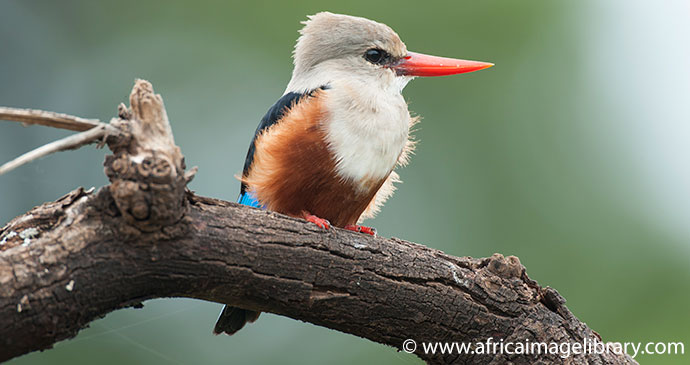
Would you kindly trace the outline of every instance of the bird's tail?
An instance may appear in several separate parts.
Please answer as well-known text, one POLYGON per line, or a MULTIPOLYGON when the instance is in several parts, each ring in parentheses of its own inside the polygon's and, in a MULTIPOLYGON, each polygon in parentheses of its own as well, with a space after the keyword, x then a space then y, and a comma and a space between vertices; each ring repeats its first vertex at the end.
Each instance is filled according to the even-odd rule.
POLYGON ((246 323, 251 323, 257 320, 261 312, 254 311, 226 305, 223 309, 218 319, 213 331, 216 335, 224 333, 231 335, 243 328, 246 323))

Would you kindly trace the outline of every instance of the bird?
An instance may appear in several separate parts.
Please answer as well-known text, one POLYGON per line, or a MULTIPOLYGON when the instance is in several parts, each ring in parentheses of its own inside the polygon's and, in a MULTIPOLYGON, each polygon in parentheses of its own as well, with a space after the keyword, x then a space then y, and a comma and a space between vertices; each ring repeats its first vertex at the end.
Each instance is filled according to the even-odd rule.
MULTIPOLYGON (((373 217, 393 192, 400 176, 393 169, 407 164, 414 142, 410 135, 410 128, 418 121, 418 117, 412 117, 401 92, 414 77, 451 75, 476 71, 490 67, 492 63, 437 57, 409 51, 396 32, 387 25, 361 17, 323 12, 307 17, 294 48, 292 76, 283 94, 262 118, 250 144, 243 169, 238 203, 305 219, 326 230, 332 226, 376 236, 376 229, 360 224, 362 220, 373 217)), ((226 305, 216 323, 214 333, 231 335, 259 317, 260 312, 226 305)))

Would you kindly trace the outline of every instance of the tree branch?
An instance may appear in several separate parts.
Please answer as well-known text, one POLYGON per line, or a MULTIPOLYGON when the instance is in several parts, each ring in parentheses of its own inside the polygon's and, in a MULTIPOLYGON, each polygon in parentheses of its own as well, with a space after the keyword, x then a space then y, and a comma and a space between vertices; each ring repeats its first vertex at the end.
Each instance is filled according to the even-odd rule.
POLYGON ((88 119, 57 113, 38 110, 0 107, 0 120, 17 121, 27 124, 35 124, 77 131, 81 131, 81 133, 74 135, 49 143, 24 154, 0 166, 0 176, 30 162, 53 153, 70 149, 75 149, 103 138, 109 133, 118 133, 119 131, 108 124, 102 123, 94 119, 88 119))
MULTIPOLYGON (((106 157, 105 170, 112 184, 90 193, 80 188, 53 202, 44 204, 8 223, 0 233, 0 361, 51 346, 57 341, 72 337, 90 321, 118 308, 135 305, 146 299, 162 297, 190 297, 283 315, 349 333, 399 348, 407 338, 420 342, 484 342, 488 339, 521 342, 579 342, 600 340, 600 336, 583 324, 564 305, 565 300, 552 288, 543 288, 528 277, 518 258, 496 255, 483 259, 453 257, 433 249, 399 239, 375 238, 339 229, 325 231, 299 219, 195 195, 184 189, 192 174, 184 172, 184 160, 173 140, 162 100, 146 82, 138 81, 129 100, 132 110, 110 124, 121 132, 107 139, 113 155, 106 157)), ((564 362, 557 354, 529 355, 425 354, 420 345, 414 353, 429 363, 520 364, 564 362)), ((605 354, 573 355, 565 361, 574 364, 623 364, 635 362, 627 355, 605 354)))
POLYGON ((0 107, 0 120, 15 121, 21 122, 27 124, 34 124, 75 131, 85 131, 95 127, 101 124, 97 119, 87 119, 60 113, 30 109, 24 109, 4 107, 0 107))
POLYGON ((49 143, 22 155, 0 166, 0 176, 18 167, 31 162, 35 160, 53 153, 70 149, 75 149, 104 137, 106 133, 106 128, 109 125, 102 125, 80 133, 66 137, 56 141, 49 143))

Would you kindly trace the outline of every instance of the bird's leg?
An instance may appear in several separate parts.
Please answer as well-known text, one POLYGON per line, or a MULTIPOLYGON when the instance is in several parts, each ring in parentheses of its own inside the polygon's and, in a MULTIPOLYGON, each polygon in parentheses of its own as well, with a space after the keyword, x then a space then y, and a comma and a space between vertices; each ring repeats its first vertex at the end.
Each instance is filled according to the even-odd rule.
POLYGON ((319 227, 326 230, 330 229, 331 225, 329 221, 325 219, 316 216, 306 211, 302 211, 302 215, 304 219, 315 224, 319 227))
POLYGON ((359 225, 347 225, 343 228, 345 229, 357 232, 368 234, 373 236, 376 237, 377 233, 376 229, 372 227, 363 226, 359 225))

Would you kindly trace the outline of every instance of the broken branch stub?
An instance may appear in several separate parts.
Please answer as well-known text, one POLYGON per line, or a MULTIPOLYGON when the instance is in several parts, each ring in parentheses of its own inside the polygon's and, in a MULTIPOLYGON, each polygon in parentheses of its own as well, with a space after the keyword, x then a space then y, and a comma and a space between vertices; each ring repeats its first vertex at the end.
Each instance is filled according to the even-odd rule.
POLYGON ((104 164, 106 174, 112 184, 108 187, 119 210, 128 223, 143 231, 149 232, 176 222, 186 213, 184 194, 186 183, 184 158, 179 147, 175 145, 173 135, 161 96, 154 93, 152 85, 145 80, 137 80, 130 96, 131 110, 119 111, 120 118, 111 120, 111 124, 122 132, 122 138, 108 139, 108 145, 114 154, 106 156, 104 164))

